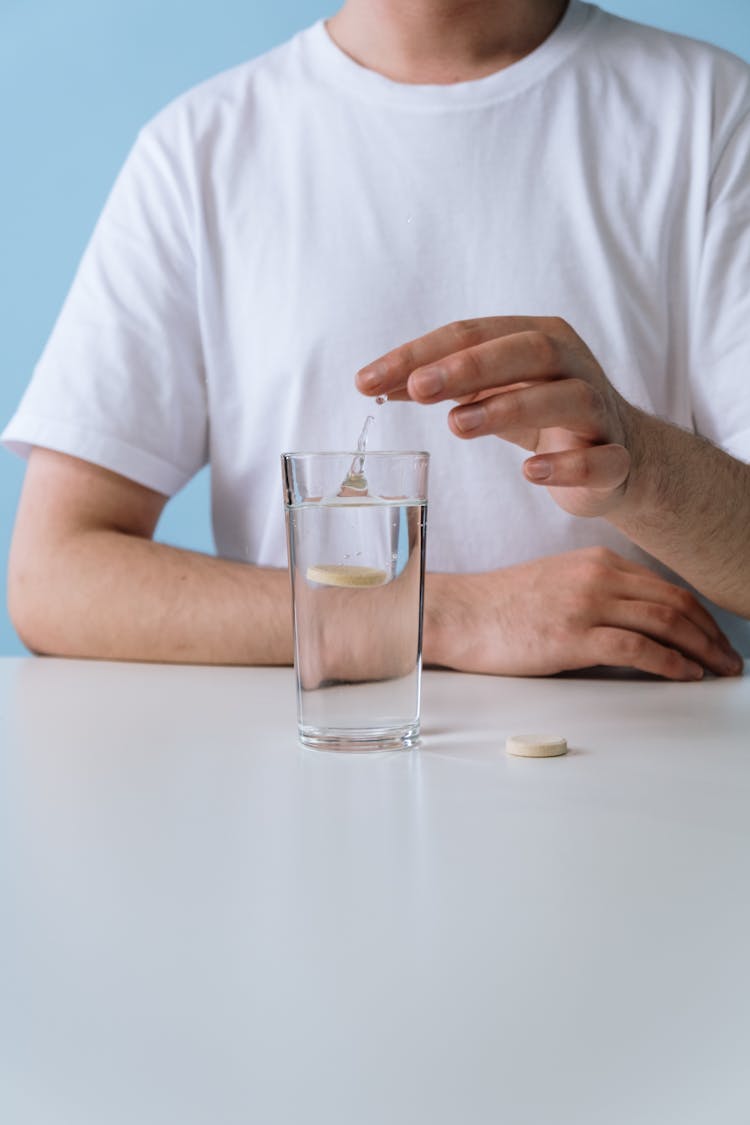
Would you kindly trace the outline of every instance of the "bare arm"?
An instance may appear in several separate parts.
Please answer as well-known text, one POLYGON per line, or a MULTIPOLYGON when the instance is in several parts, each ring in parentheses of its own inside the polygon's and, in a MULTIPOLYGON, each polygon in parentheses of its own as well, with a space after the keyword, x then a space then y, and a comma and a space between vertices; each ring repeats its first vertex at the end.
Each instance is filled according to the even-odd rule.
POLYGON ((750 465, 741 462, 696 435, 630 408, 633 467, 622 504, 614 506, 608 519, 649 553, 659 558, 712 600, 744 617, 750 618, 750 465))
POLYGON ((20 637, 33 652, 73 657, 194 663, 249 664, 290 664, 293 658, 289 584, 286 571, 257 568, 155 543, 151 540, 166 500, 165 496, 87 462, 38 447, 31 453, 11 548, 8 591, 9 612, 20 637))
MULTIPOLYGON (((9 609, 20 636, 34 652, 75 657, 193 663, 250 664, 288 664, 293 660, 289 585, 286 571, 255 568, 151 542, 166 497, 84 461, 38 448, 30 460, 14 534, 9 573, 9 609)), ((425 614, 425 661, 468 671, 537 675, 598 663, 625 664, 675 678, 698 678, 703 666, 720 673, 737 671, 729 645, 707 613, 687 593, 608 553, 583 551, 484 575, 431 575, 427 583, 425 614)), ((371 667, 373 646, 367 645, 362 674, 381 675, 371 667)), ((348 674, 355 654, 346 647, 348 674)), ((329 632, 326 649, 336 656, 329 632)))

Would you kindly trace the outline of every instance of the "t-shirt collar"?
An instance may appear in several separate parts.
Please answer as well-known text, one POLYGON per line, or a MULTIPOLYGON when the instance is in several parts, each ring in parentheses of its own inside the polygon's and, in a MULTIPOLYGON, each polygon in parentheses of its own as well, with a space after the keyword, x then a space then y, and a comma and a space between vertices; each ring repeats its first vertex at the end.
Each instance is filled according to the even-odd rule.
POLYGON ((335 43, 322 18, 300 35, 300 44, 309 72, 315 77, 368 101, 418 110, 447 110, 481 106, 511 97, 543 79, 577 48, 585 31, 599 13, 598 8, 581 0, 570 0, 565 13, 553 31, 535 50, 509 66, 478 79, 448 84, 413 84, 397 82, 357 63, 335 43))

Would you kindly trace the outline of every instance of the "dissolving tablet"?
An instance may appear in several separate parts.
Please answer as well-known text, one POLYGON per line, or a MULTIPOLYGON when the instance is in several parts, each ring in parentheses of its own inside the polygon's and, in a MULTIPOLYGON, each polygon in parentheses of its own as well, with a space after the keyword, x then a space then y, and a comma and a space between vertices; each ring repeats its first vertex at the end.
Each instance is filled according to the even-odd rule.
POLYGON ((307 580, 322 585, 342 587, 372 587, 384 584, 387 579, 387 573, 383 570, 372 567, 350 565, 323 564, 308 567, 306 573, 307 580))

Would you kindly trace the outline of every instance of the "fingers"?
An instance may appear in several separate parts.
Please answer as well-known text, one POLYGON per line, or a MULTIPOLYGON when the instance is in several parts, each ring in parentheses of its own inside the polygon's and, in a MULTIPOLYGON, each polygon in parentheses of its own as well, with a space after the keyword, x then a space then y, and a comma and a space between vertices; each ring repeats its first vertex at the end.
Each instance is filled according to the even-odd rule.
POLYGON ((589 580, 597 588, 608 592, 608 605, 614 604, 609 599, 615 599, 622 608, 619 614, 610 609, 605 623, 640 629, 654 637, 667 640, 718 674, 738 674, 743 668, 742 658, 734 649, 712 616, 691 591, 664 579, 642 564, 629 560, 605 547, 583 549, 590 571, 589 580), (630 604, 640 606, 636 611, 629 609, 630 604))
POLYGON ((623 600, 618 599, 610 603, 605 612, 605 618, 610 626, 643 634, 658 642, 669 652, 676 650, 689 663, 695 663, 718 675, 735 675, 741 670, 741 660, 725 649, 718 639, 712 638, 699 626, 676 607, 656 602, 631 599, 623 600))
POLYGON ((705 668, 717 675, 737 675, 742 672, 743 662, 710 614, 692 592, 663 579, 647 568, 605 548, 588 548, 570 555, 584 577, 584 588, 587 592, 584 613, 588 619, 589 639, 599 648, 594 652, 587 650, 587 658, 599 663, 618 663, 677 679, 696 678, 695 666, 705 668), (615 660, 609 647, 615 639, 618 643, 615 660), (636 636, 644 637, 650 643, 641 648, 636 636), (601 632, 601 628, 613 630, 617 638, 601 632), (630 660, 631 650, 628 646, 634 647, 636 663, 630 660))
POLYGON ((691 592, 661 578, 645 567, 613 555, 617 559, 629 569, 623 572, 633 576, 622 580, 618 592, 622 597, 649 601, 677 611, 705 634, 708 639, 721 647, 737 659, 741 659, 733 649, 728 639, 709 612, 691 592))
POLYGON ((573 373, 570 353, 563 341, 548 333, 533 330, 491 340, 452 354, 440 361, 417 369, 408 377, 407 388, 413 400, 424 403, 431 403, 448 399, 456 399, 482 391, 535 379, 555 377, 573 373))
POLYGON ((599 389, 579 378, 563 378, 529 385, 486 397, 472 403, 454 408, 449 415, 451 429, 460 437, 490 435, 504 437, 520 428, 539 429, 553 427, 563 428, 589 441, 597 441, 606 436, 606 405, 599 389))
POLYGON ((624 483, 630 471, 631 463, 630 453, 622 446, 617 444, 604 444, 591 447, 544 454, 527 460, 522 467, 527 480, 550 487, 574 488, 579 487, 611 493, 624 483))
POLYGON ((603 664, 615 667, 627 667, 673 680, 684 681, 700 680, 703 676, 703 667, 674 649, 663 645, 642 633, 609 626, 593 628, 589 635, 589 648, 593 664, 603 664))
MULTIPOLYGON (((492 363, 493 346, 501 345, 504 339, 521 334, 527 339, 507 350, 498 347, 498 355, 521 371, 530 363, 533 369, 558 362, 558 347, 562 352, 562 339, 575 334, 564 322, 556 318, 491 317, 474 320, 460 320, 447 325, 394 349, 359 371, 356 378, 356 386, 365 395, 386 394, 401 397, 413 372, 428 365, 438 363, 443 367, 448 360, 450 378, 469 389, 453 391, 449 382, 442 394, 424 393, 419 389, 430 381, 425 373, 410 386, 408 396, 423 401, 438 401, 442 398, 458 397, 481 388, 470 385, 480 366, 488 379, 492 363), (469 353, 480 352, 479 358, 469 353)), ((519 381, 508 374, 508 378, 498 380, 496 370, 486 387, 519 381)))

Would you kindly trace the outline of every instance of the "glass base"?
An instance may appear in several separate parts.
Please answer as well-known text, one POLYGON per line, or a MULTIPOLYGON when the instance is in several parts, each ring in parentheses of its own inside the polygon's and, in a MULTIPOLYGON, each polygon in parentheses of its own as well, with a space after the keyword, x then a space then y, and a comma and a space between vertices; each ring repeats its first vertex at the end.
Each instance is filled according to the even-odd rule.
POLYGON ((324 729, 304 726, 299 726, 299 740, 303 746, 317 750, 353 752, 391 751, 409 749, 418 745, 420 740, 420 727, 419 722, 405 726, 394 728, 382 728, 344 729, 328 728, 324 729))

